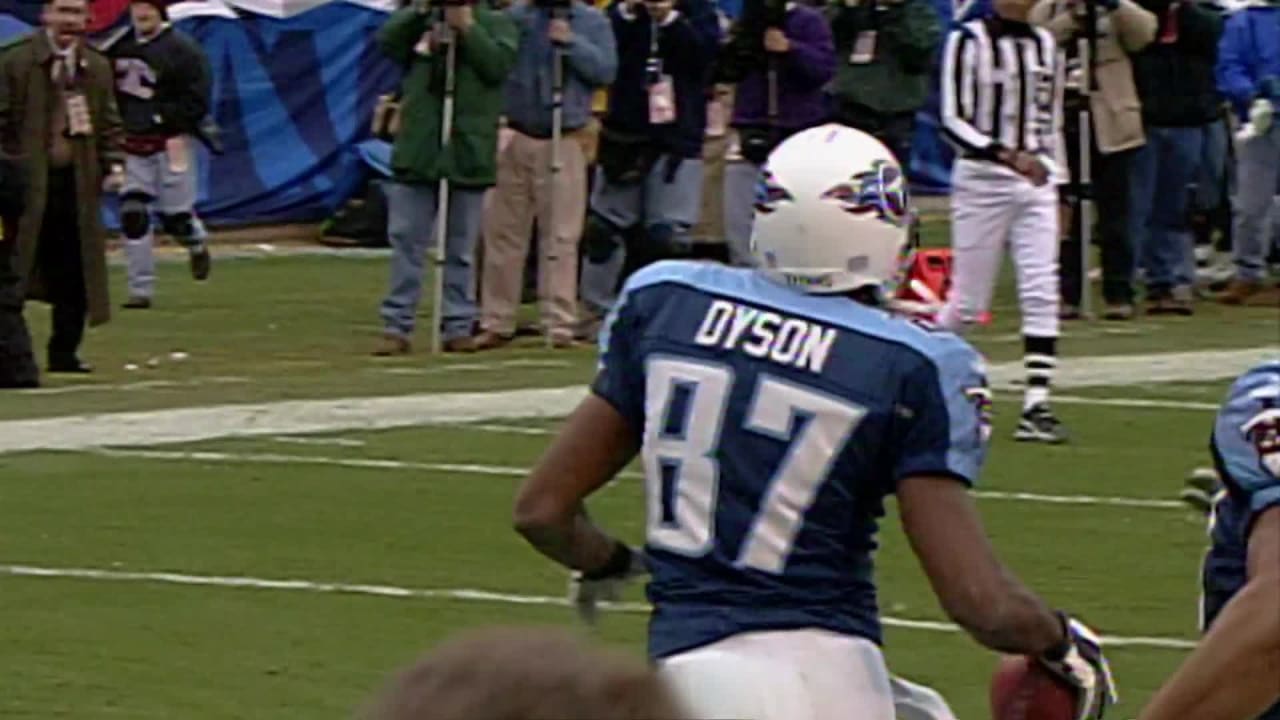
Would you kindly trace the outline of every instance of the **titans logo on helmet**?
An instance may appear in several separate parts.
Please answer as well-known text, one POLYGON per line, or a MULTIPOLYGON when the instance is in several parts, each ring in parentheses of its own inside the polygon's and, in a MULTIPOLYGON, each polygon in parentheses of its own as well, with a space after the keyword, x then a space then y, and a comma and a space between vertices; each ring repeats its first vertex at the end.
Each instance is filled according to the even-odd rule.
POLYGON ((905 179, 900 169, 884 160, 877 160, 869 170, 855 174, 849 181, 839 184, 823 193, 822 198, 836 200, 845 211, 856 214, 875 213, 878 218, 897 227, 905 226, 909 220, 909 211, 905 179))
POLYGON ((794 200, 793 195, 777 181, 773 174, 769 170, 765 169, 760 172, 757 182, 754 204, 757 212, 767 214, 774 212, 781 202, 794 200))

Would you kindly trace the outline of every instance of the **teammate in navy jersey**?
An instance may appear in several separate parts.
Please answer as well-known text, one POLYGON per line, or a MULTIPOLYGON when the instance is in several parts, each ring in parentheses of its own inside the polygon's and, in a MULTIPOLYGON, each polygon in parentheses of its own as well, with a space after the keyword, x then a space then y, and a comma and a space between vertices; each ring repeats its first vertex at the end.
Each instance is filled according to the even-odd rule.
POLYGON ((1212 456, 1225 488, 1215 498, 1210 527, 1212 543, 1204 565, 1202 614, 1206 633, 1201 643, 1143 711, 1140 720, 1280 720, 1280 360, 1258 366, 1237 380, 1216 420, 1211 441, 1212 456))
POLYGON ((601 336, 601 363, 592 389, 523 486, 514 510, 516 527, 539 551, 579 573, 576 599, 586 613, 624 581, 650 571, 650 653, 697 718, 890 720, 899 717, 953 718, 937 693, 891 679, 883 661, 873 559, 884 497, 896 493, 904 528, 946 612, 983 644, 1000 652, 1032 655, 1078 690, 1079 718, 1099 718, 1112 700, 1111 678, 1092 631, 1049 608, 996 559, 967 490, 978 478, 987 445, 989 396, 981 358, 965 341, 880 308, 881 289, 899 273, 909 230, 905 181, 897 161, 879 142, 856 130, 829 124, 794 135, 773 152, 761 173, 752 243, 759 267, 742 270, 691 262, 663 262, 636 273, 628 282, 601 336), (583 502, 638 454, 643 458, 647 504, 646 548, 637 551, 599 530, 583 512, 583 502))

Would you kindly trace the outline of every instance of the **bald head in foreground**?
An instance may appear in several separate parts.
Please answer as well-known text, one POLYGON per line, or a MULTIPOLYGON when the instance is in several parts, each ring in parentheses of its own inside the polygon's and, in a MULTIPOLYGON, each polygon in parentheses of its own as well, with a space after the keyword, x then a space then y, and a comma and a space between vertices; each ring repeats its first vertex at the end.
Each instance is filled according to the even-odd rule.
POLYGON ((593 647, 566 630, 534 628, 499 628, 468 633, 435 648, 407 670, 399 674, 361 718, 365 720, 603 720, 678 720, 682 717, 673 698, 647 665, 631 658, 593 647))

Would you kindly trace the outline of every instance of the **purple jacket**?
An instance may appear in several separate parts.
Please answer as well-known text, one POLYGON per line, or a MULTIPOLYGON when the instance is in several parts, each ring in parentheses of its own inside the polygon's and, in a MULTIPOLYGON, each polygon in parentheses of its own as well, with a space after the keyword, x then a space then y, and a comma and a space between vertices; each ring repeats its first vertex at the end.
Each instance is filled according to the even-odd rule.
MULTIPOLYGON (((779 68, 779 126, 792 130, 803 129, 824 122, 829 115, 824 89, 834 76, 836 65, 835 47, 830 26, 820 11, 798 3, 788 8, 783 29, 791 44, 791 50, 782 58, 779 68)), ((748 74, 737 86, 732 124, 736 126, 766 125, 767 121, 767 90, 766 71, 762 68, 748 74)))

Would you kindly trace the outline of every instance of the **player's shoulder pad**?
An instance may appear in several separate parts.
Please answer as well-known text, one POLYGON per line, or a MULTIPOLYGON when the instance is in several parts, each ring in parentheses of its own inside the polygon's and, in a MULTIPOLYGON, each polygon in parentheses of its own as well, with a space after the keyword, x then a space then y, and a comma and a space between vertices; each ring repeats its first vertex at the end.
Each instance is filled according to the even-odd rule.
POLYGON ((896 334, 902 342, 927 358, 944 371, 954 371, 963 368, 966 375, 977 374, 985 378, 986 374, 986 364, 984 358, 967 340, 956 334, 937 325, 931 321, 899 313, 887 313, 890 322, 900 327, 896 334))
POLYGON ((737 275, 747 271, 731 268, 716 263, 686 260, 665 260, 650 264, 632 274, 624 284, 623 295, 631 294, 650 287, 666 283, 675 283, 697 288, 711 289, 717 285, 730 281, 737 275))
POLYGON ((1215 432, 1221 445, 1244 441, 1256 450, 1260 462, 1275 478, 1280 479, 1280 361, 1269 361, 1253 368, 1235 381, 1219 414, 1215 432))

